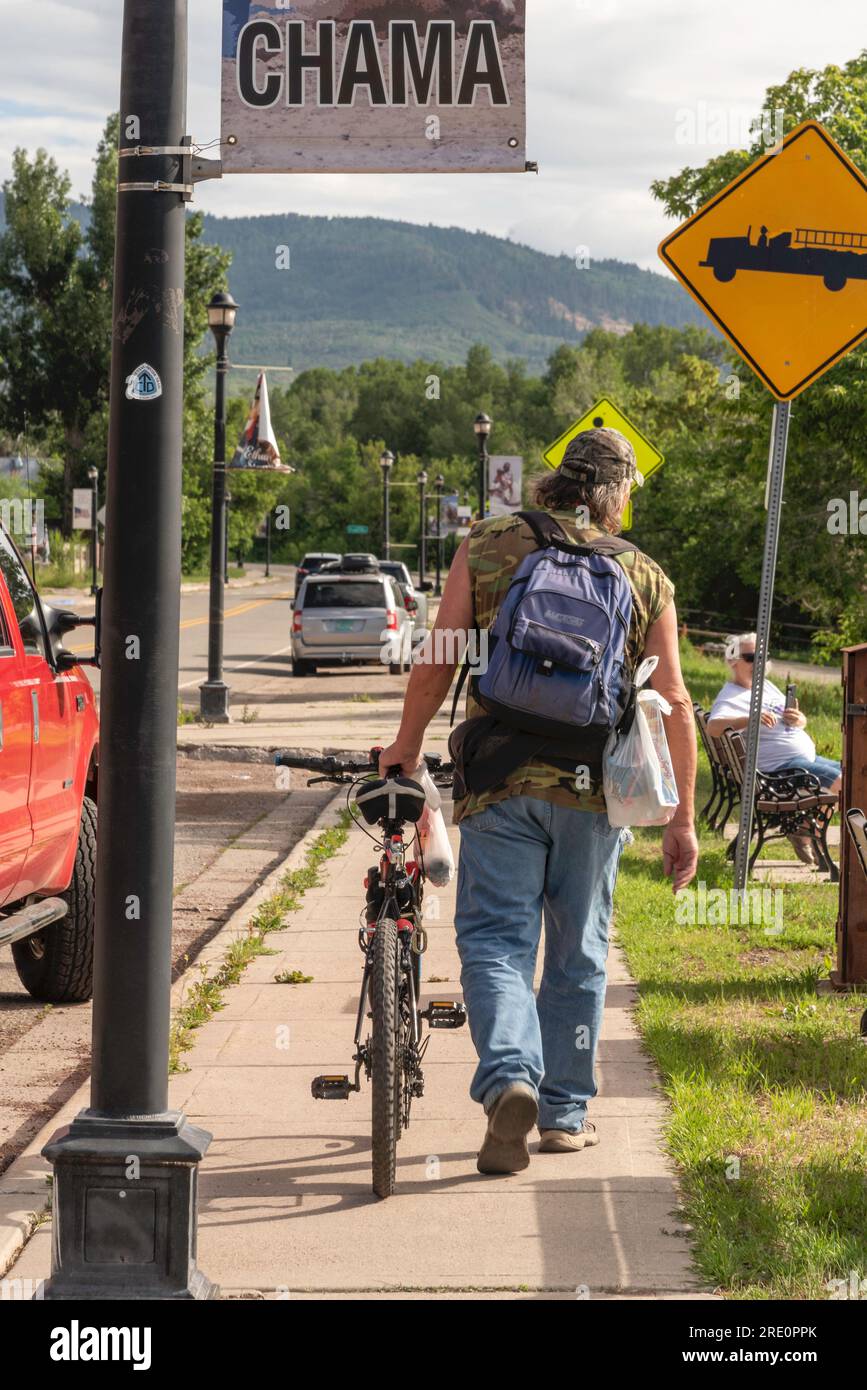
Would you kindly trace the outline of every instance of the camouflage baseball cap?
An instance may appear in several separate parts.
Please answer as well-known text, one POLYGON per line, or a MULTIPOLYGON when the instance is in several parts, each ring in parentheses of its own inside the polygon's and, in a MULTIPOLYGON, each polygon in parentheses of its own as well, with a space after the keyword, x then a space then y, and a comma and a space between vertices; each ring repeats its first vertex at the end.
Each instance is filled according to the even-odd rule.
POLYGON ((577 481, 595 484, 602 484, 632 480, 642 487, 644 479, 637 467, 635 454, 631 443, 619 431, 609 428, 594 428, 582 432, 569 443, 559 468, 560 472, 577 481))

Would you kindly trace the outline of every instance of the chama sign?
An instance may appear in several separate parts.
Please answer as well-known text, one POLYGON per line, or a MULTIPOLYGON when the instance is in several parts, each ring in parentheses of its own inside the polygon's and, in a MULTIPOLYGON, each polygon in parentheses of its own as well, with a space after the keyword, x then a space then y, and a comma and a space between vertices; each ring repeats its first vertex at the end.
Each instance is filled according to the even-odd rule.
POLYGON ((259 5, 253 0, 223 0, 222 155, 224 172, 406 172, 519 171, 525 169, 524 0, 317 0, 259 5))

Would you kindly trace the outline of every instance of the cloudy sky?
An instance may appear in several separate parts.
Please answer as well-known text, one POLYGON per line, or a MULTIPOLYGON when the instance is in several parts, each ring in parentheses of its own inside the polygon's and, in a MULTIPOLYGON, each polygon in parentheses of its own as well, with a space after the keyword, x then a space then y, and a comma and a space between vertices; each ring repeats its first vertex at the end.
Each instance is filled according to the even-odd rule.
MULTIPOLYGON (((540 176, 524 175, 332 175, 236 176, 199 187, 195 206, 220 214, 289 212, 383 216, 487 230, 554 253, 588 246, 592 259, 611 256, 658 268, 654 249, 669 225, 648 192, 651 181, 745 141, 742 132, 758 109, 765 88, 798 67, 843 63, 867 45, 862 0, 685 0, 528 0, 528 156, 540 162, 540 176)), ((94 147, 106 113, 117 105, 122 0, 0 0, 0 177, 7 177, 14 146, 45 146, 69 171, 77 194, 88 188, 94 147)), ((220 0, 190 0, 190 134, 202 145, 219 136, 220 0)))

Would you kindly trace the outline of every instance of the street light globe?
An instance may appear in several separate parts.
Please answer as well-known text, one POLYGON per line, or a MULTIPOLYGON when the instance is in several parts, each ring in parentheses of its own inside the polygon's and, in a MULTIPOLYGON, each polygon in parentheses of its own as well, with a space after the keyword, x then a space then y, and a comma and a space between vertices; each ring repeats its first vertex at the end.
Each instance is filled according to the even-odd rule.
POLYGON ((418 475, 417 480, 420 486, 425 486, 428 480, 428 476, 425 470, 421 470, 418 475))
POLYGON ((481 437, 486 437, 491 433, 492 425, 492 420, 486 413, 482 412, 476 418, 474 425, 474 429, 476 434, 481 437))
POLYGON ((218 291, 213 296, 207 307, 208 323, 214 333, 221 331, 231 332, 235 324, 236 316, 239 306, 230 293, 218 291))
POLYGON ((388 450, 384 450, 380 456, 379 463, 384 472, 388 472, 394 464, 395 456, 388 450))
POLYGON ((438 474, 437 478, 435 480, 435 486, 438 490, 442 490, 445 485, 445 480, 442 474, 438 474))
POLYGON ((88 468, 88 477, 93 484, 98 478, 98 470, 95 465, 88 468))

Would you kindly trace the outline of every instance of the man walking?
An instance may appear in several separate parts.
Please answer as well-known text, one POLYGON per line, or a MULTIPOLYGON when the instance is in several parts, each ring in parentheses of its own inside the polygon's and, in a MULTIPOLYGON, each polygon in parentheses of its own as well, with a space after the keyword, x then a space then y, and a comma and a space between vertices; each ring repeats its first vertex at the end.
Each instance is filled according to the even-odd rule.
MULTIPOLYGON (((597 747, 579 767, 556 743, 514 730, 490 716, 470 693, 466 721, 451 738, 456 757, 455 818, 462 834, 455 924, 465 1002, 479 1060, 470 1095, 484 1107, 488 1122, 477 1165, 482 1173, 518 1172, 529 1165, 528 1135, 538 1122, 541 1153, 571 1152, 599 1142, 595 1127, 587 1118, 587 1103, 596 1093, 594 1062, 604 1003, 609 926, 614 885, 625 832, 609 825, 601 784, 601 761, 597 747), (537 1000, 533 981, 543 913, 545 921, 544 971, 537 1000)), ((454 634, 490 630, 520 563, 540 546, 539 529, 520 514, 478 522, 455 556, 428 650, 412 671, 396 742, 381 755, 381 770, 399 765, 410 775, 418 765, 426 728, 448 693, 457 663, 434 658, 454 652, 454 634)), ((681 674, 673 587, 659 567, 639 550, 625 548, 612 558, 624 570, 632 600, 624 657, 630 677, 644 655, 659 658, 651 684, 673 706, 667 729, 680 798, 678 810, 662 836, 663 867, 677 891, 694 877, 698 850, 692 819, 696 752, 692 705, 681 674)), ((631 444, 613 429, 582 432, 569 446, 559 468, 534 483, 534 504, 552 517, 570 544, 605 546, 617 534, 637 471, 631 444)), ((562 621, 555 603, 546 621, 562 621)))

